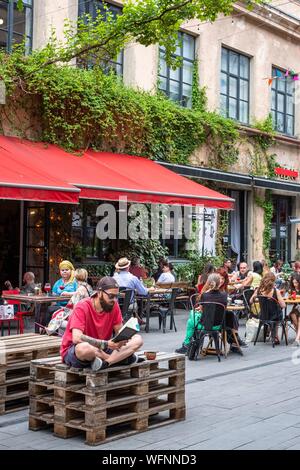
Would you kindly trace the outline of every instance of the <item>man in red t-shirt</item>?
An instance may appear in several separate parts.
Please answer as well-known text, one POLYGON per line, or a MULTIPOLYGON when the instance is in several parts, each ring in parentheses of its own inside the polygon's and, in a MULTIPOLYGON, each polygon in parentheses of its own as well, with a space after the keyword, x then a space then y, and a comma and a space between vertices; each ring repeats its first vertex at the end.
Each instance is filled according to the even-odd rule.
POLYGON ((98 282, 96 291, 92 296, 81 301, 76 305, 71 315, 63 338, 60 352, 63 362, 73 367, 81 368, 90 367, 94 370, 104 369, 115 363, 130 364, 143 360, 134 353, 142 346, 143 342, 142 337, 136 333, 128 342, 124 341, 117 343, 111 341, 112 333, 117 334, 121 327, 123 321, 120 309, 117 301, 119 289, 116 280, 111 277, 104 277, 98 282))

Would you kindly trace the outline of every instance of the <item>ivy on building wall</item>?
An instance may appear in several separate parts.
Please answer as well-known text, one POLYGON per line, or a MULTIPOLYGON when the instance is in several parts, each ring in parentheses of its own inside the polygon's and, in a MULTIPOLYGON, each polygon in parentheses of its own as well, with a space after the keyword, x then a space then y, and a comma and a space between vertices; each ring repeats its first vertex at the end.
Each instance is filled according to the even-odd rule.
MULTIPOLYGON (((253 175, 271 178, 275 178, 275 168, 280 166, 276 159, 277 155, 273 153, 270 153, 270 148, 275 144, 275 133, 273 125, 272 116, 268 115, 266 119, 262 121, 256 121, 254 127, 262 132, 262 134, 251 136, 250 140, 252 141, 253 149, 251 156, 252 172, 253 175)), ((255 196, 254 201, 256 205, 264 210, 264 220, 263 243, 263 253, 266 259, 269 260, 269 252, 272 235, 271 235, 273 212, 273 206, 271 190, 266 189, 264 198, 255 196)))
MULTIPOLYGON (((154 159, 159 159, 176 163, 188 163, 190 155, 204 143, 209 145, 211 157, 211 164, 224 169, 238 159, 238 152, 235 147, 239 137, 238 129, 234 122, 215 113, 204 110, 205 95, 203 91, 198 93, 194 87, 194 96, 197 104, 196 109, 186 109, 168 99, 160 93, 153 94, 127 87, 112 73, 106 76, 99 67, 88 70, 70 66, 49 65, 36 71, 36 62, 40 61, 40 56, 35 57, 35 53, 25 59, 18 47, 10 56, 0 53, 0 76, 5 81, 10 105, 15 109, 18 105, 18 99, 26 94, 39 103, 41 130, 40 138, 47 142, 57 144, 70 151, 84 150, 89 147, 100 150, 136 154, 154 159)), ((4 120, 5 107, 1 111, 1 116, 4 120)))
POLYGON ((269 260, 269 251, 272 235, 271 231, 272 229, 272 225, 273 211, 274 211, 272 199, 272 193, 268 188, 265 192, 264 198, 255 195, 255 204, 260 207, 264 210, 264 220, 263 243, 263 253, 267 260, 269 260))
POLYGON ((206 87, 200 87, 199 68, 199 62, 200 61, 196 60, 194 61, 193 70, 192 95, 192 108, 193 110, 202 112, 207 110, 207 104, 206 87))
POLYGON ((219 214, 217 227, 216 248, 216 252, 218 257, 222 258, 226 258, 227 251, 223 241, 225 235, 228 229, 229 219, 229 213, 226 211, 219 211, 219 214))
POLYGON ((260 176, 266 176, 271 178, 275 177, 274 168, 280 166, 276 160, 277 155, 273 153, 270 153, 270 148, 274 146, 275 140, 275 132, 274 130, 272 116, 269 114, 266 119, 260 121, 256 121, 253 125, 254 128, 260 130, 262 134, 252 135, 249 139, 252 146, 250 151, 251 163, 251 171, 253 175, 260 176))

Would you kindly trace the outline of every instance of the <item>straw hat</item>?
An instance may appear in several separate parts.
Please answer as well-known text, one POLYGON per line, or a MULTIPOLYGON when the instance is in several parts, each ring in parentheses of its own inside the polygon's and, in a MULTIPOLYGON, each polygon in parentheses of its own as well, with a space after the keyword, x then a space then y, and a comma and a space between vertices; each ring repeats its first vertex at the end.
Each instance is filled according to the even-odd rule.
POLYGON ((120 258, 116 264, 115 267, 117 270, 121 270, 125 269, 129 267, 131 263, 132 262, 125 257, 121 258, 120 258))

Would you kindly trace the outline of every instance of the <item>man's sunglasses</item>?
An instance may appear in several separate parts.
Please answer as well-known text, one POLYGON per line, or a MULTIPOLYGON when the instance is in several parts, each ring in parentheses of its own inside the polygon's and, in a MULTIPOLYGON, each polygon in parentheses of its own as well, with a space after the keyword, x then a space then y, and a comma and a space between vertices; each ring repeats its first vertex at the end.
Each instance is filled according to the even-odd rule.
POLYGON ((109 300, 119 299, 118 298, 118 294, 115 294, 109 293, 106 291, 102 289, 103 292, 108 296, 109 300))

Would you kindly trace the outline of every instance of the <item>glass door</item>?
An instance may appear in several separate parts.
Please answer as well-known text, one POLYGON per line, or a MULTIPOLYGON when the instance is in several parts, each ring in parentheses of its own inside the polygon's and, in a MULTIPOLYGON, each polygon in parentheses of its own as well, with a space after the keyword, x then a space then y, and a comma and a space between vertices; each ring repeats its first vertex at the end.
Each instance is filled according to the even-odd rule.
POLYGON ((34 202, 36 203, 27 203, 24 214, 25 220, 25 248, 24 252, 25 256, 25 270, 33 272, 35 274, 36 282, 44 284, 48 279, 49 266, 48 251, 49 227, 47 213, 47 205, 34 202))

